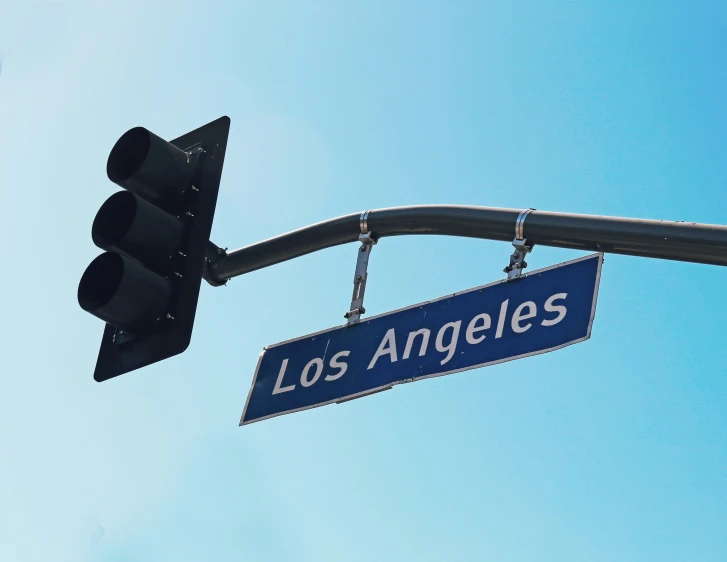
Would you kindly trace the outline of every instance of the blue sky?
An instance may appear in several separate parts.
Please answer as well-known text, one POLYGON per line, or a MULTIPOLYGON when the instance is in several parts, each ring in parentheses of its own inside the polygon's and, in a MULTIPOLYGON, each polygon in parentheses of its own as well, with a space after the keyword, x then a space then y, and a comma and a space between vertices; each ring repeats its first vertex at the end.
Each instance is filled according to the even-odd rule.
MULTIPOLYGON (((372 560, 637 561, 724 560, 727 549, 727 413, 724 268, 607 255, 592 339, 555 353, 404 386, 368 398, 237 427, 262 346, 340 324, 349 303, 355 246, 335 248, 235 279, 224 288, 202 290, 192 346, 184 355, 100 385, 91 379, 103 325, 77 307, 76 288, 82 272, 97 252, 89 229, 97 208, 116 188, 105 177, 105 159, 117 137, 138 124, 170 139, 226 113, 233 123, 212 239, 233 248, 338 215, 374 208, 425 203, 467 204, 718 223, 725 223, 724 152, 727 145, 727 6, 720 2, 237 2, 4 2, 0 3, 0 223, 4 322, 0 323, 0 559, 22 562, 37 560, 107 562, 178 560, 368 561, 372 560)), ((499 279, 511 248, 505 243, 439 237, 385 238, 372 255, 365 307, 375 314, 499 279)), ((577 257, 582 253, 538 247, 528 261, 533 269, 577 257)))

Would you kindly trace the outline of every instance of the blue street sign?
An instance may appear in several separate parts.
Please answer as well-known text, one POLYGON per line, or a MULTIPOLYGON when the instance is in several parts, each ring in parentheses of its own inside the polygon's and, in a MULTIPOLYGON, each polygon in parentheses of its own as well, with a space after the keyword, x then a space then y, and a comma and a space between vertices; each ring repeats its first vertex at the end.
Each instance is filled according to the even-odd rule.
POLYGON ((355 325, 338 327, 266 347, 260 358, 240 424, 244 425, 276 416, 355 398, 390 388, 394 385, 490 365, 556 350, 589 339, 595 311, 603 254, 589 256, 535 271, 515 281, 500 281, 367 319, 355 325))

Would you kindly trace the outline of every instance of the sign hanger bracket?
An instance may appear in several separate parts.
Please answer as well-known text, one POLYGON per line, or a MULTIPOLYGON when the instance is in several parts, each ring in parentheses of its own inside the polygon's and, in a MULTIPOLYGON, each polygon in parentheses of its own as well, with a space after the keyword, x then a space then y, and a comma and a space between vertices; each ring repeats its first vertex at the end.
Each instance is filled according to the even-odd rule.
POLYGON ((357 253, 357 258, 353 283, 354 285, 350 310, 343 315, 347 320, 347 325, 350 326, 358 323, 361 316, 365 311, 363 304, 367 279, 367 270, 370 254, 373 247, 377 242, 368 228, 368 216, 371 211, 367 211, 361 214, 360 221, 360 232, 359 239, 361 245, 357 253))
POLYGON ((532 252, 533 244, 528 244, 527 240, 524 236, 524 226, 526 217, 536 209, 531 208, 520 213, 516 221, 515 228, 515 237, 512 243, 515 249, 513 253, 510 257, 509 265, 503 270, 507 275, 507 281, 511 281, 520 278, 523 274, 522 272, 527 266, 525 259, 528 253, 532 252))

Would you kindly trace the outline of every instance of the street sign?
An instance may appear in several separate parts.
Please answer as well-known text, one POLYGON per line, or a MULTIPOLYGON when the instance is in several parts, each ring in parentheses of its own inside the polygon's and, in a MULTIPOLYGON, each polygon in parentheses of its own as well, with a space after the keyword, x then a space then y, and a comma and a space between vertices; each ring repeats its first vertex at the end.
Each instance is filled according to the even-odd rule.
POLYGON ((532 272, 516 281, 500 281, 367 319, 355 325, 338 327, 266 347, 260 357, 240 423, 244 425, 276 416, 333 403, 338 403, 388 389, 394 385, 486 366, 556 350, 589 339, 594 316, 603 257, 602 252, 532 272))

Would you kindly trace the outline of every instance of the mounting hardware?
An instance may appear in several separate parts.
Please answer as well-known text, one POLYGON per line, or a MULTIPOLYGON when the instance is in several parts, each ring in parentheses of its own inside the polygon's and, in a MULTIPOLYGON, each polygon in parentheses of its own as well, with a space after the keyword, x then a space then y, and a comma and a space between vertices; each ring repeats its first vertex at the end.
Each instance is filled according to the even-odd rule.
POLYGON ((368 210, 364 212, 363 212, 360 217, 360 230, 361 234, 365 234, 369 233, 368 224, 368 219, 370 212, 372 211, 368 210))
MULTIPOLYGON (((369 258, 371 250, 377 241, 372 236, 370 232, 366 231, 358 237, 362 244, 357 253, 357 258, 354 277, 354 286, 350 310, 343 315, 347 320, 347 325, 352 325, 359 322, 361 315, 365 313, 365 309, 363 303, 367 279, 367 270, 369 258)), ((362 214, 361 219, 361 229, 366 223, 368 212, 362 214)))
POLYGON ((528 246, 526 240, 520 240, 516 239, 511 243, 515 248, 515 250, 511 256, 509 265, 503 270, 508 276, 507 281, 515 280, 522 276, 522 270, 526 268, 527 264, 524 260, 527 254, 532 250, 532 246, 528 246))
POLYGON ((526 217, 536 209, 530 208, 521 212, 518 217, 516 221, 515 230, 515 240, 524 240, 524 226, 526 217))
POLYGON ((509 265, 503 271, 508 274, 507 281, 518 279, 522 276, 522 270, 526 268, 527 264, 524 259, 532 249, 533 245, 528 243, 524 236, 524 226, 526 217, 536 209, 531 208, 520 213, 516 221, 515 228, 515 238, 512 243, 516 250, 511 254, 509 265))

